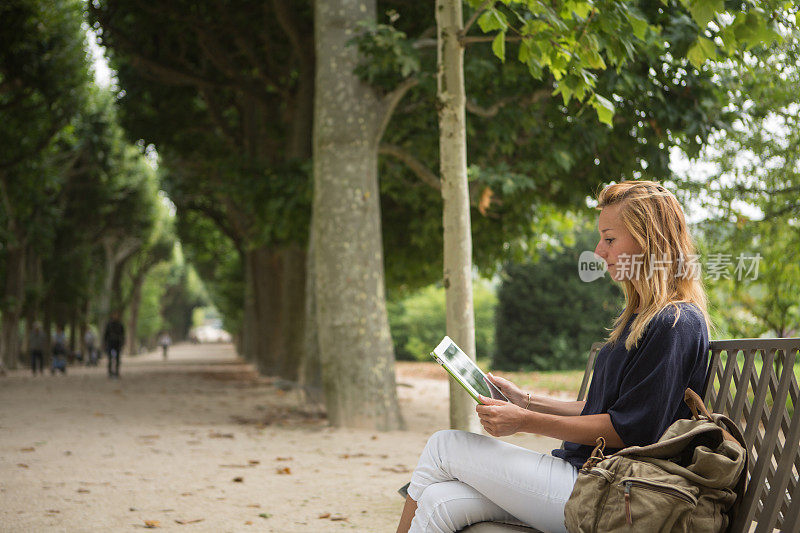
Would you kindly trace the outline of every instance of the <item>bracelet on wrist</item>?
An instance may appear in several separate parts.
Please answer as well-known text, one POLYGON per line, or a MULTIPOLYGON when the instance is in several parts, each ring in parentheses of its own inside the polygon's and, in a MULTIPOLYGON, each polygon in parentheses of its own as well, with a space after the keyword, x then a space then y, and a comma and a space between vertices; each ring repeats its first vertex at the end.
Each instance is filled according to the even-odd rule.
POLYGON ((525 409, 527 410, 529 406, 531 401, 531 397, 530 393, 527 393, 527 400, 526 404, 524 408, 525 409))

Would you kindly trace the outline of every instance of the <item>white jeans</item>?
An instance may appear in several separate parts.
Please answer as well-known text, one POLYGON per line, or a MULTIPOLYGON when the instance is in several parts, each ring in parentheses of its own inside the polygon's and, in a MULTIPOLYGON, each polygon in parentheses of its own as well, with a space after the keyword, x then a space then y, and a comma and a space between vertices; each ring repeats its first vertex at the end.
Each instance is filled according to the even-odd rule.
POLYGON ((483 521, 500 521, 521 522, 546 533, 567 531, 564 524, 564 507, 572 491, 577 475, 577 469, 564 460, 519 447, 490 437, 457 430, 445 430, 433 434, 424 448, 417 466, 412 475, 408 493, 419 504, 409 532, 456 532, 472 524, 483 521))

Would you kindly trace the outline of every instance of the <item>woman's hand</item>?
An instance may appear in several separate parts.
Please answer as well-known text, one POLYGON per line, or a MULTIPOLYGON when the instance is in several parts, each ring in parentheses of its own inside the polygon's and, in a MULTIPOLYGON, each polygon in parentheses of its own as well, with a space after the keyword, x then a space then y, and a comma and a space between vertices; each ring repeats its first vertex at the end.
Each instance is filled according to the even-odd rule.
POLYGON ((531 413, 523 408, 508 402, 485 397, 481 395, 479 397, 483 405, 477 405, 476 409, 482 425, 489 434, 495 437, 500 437, 515 434, 521 430, 525 422, 531 413))
POLYGON ((516 385, 512 382, 504 378, 488 373, 487 378, 514 404, 520 407, 525 407, 529 400, 529 396, 516 385))

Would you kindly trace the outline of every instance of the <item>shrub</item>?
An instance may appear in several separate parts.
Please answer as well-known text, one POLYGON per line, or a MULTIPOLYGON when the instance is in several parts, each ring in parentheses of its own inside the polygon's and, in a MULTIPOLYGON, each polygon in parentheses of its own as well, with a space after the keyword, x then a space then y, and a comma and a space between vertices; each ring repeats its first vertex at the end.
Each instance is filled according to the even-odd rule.
POLYGON ((623 303, 622 290, 607 276, 590 283, 582 282, 578 275, 578 257, 583 250, 593 250, 596 244, 596 234, 588 231, 578 235, 575 246, 557 254, 543 255, 537 263, 519 264, 507 264, 502 271, 496 314, 496 347, 492 368, 507 370, 560 370, 583 368, 590 345, 606 337, 615 317, 621 312, 623 303))
MULTIPOLYGON (((431 285, 420 290, 402 300, 388 303, 389 320, 394 343, 396 360, 417 360, 426 361, 431 360, 429 354, 446 333, 445 292, 442 287, 431 285)), ((496 297, 492 286, 484 280, 477 280, 473 285, 473 294, 476 328, 476 347, 478 358, 491 357, 494 351, 494 315, 496 303, 496 297)))

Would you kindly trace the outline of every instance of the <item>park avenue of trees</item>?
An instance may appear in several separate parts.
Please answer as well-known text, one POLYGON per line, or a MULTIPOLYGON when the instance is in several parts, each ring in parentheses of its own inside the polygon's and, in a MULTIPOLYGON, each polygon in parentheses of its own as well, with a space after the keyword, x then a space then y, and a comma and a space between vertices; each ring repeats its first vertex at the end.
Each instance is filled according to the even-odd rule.
MULTIPOLYGON (((585 1, 256 1, 240 2, 172 0, 147 3, 125 0, 8 0, 0 8, 0 368, 17 368, 33 323, 66 325, 76 350, 89 323, 101 329, 112 310, 123 310, 133 351, 166 327, 150 318, 166 300, 174 323, 186 325, 192 309, 207 299, 219 310, 240 354, 264 373, 300 385, 310 400, 324 403, 331 424, 389 430, 403 426, 395 389, 393 344, 386 301, 440 281, 447 292, 447 333, 475 357, 472 278, 475 271, 491 276, 506 261, 523 259, 542 242, 539 231, 563 219, 559 213, 582 210, 600 184, 621 179, 679 180, 670 168, 670 153, 715 159, 719 172, 683 187, 723 212, 718 221, 731 221, 735 197, 760 208, 780 247, 764 253, 783 254, 796 236, 797 205, 796 46, 796 9, 788 2, 723 3, 712 0, 607 1, 602 9, 585 1), (94 84, 86 54, 87 24, 105 48, 117 80, 110 90, 94 84), (729 180, 738 150, 755 154, 749 177, 761 173, 758 157, 770 150, 791 172, 766 171, 757 187, 743 174, 729 180), (762 133, 777 115, 790 133, 777 150, 762 133)), ((796 303, 760 300, 759 316, 776 332, 796 322, 796 303)), ((759 232, 729 234, 725 224, 708 226, 705 242, 751 246, 759 232)), ((452 391, 451 425, 468 428, 473 423, 468 396, 452 391)), ((767 275, 782 294, 795 294, 800 272, 767 275)))

